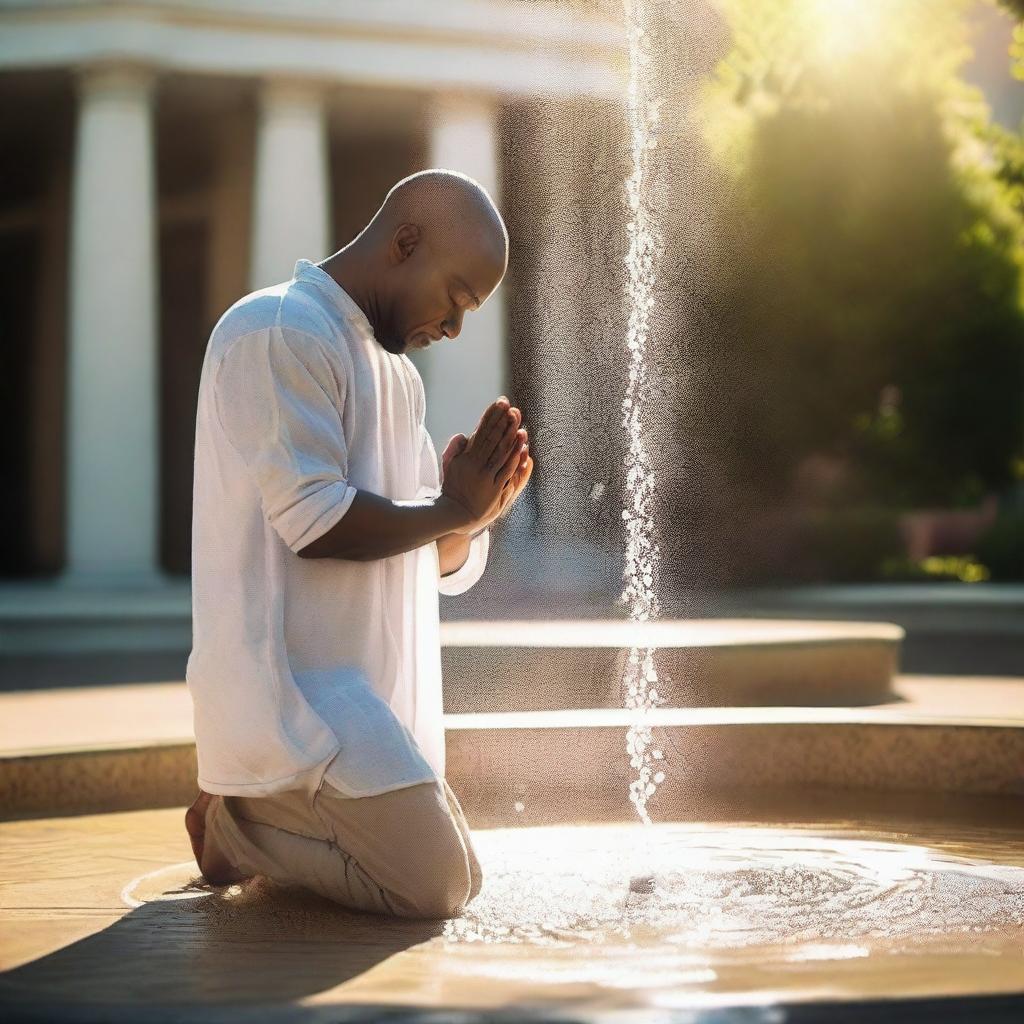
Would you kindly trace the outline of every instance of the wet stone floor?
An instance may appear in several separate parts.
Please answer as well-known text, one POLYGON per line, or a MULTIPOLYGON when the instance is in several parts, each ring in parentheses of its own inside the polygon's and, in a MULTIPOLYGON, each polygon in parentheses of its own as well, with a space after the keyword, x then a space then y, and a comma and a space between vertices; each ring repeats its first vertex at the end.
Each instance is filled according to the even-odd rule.
POLYGON ((461 917, 444 921, 402 921, 347 911, 303 891, 260 879, 216 890, 199 881, 181 825, 181 809, 1 823, 5 918, 0 1003, 80 1020, 84 1008, 105 1006, 129 1019, 133 1007, 307 1007, 450 1007, 547 1006, 594 1012, 626 1008, 677 1008, 791 1001, 1024 992, 1024 836, 993 828, 876 831, 849 821, 806 826, 654 824, 556 826, 474 830, 474 838, 485 874, 483 889, 461 917))

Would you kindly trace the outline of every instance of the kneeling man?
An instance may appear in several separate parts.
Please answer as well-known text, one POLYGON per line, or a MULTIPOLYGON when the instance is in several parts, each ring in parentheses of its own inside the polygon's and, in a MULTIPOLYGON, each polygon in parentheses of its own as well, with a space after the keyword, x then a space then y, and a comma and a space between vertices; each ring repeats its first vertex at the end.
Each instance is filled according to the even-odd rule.
POLYGON ((489 550, 489 525, 508 510, 527 484, 533 468, 520 412, 502 395, 485 409, 472 435, 452 437, 439 463, 426 427, 423 381, 406 351, 458 336, 464 316, 479 307, 501 282, 508 262, 508 235, 493 201, 478 183, 456 172, 429 169, 398 182, 358 238, 319 264, 299 259, 292 280, 248 294, 224 313, 211 334, 202 370, 196 426, 192 556, 193 644, 185 675, 193 702, 200 794, 185 817, 199 869, 216 886, 259 874, 307 887, 352 909, 410 917, 456 917, 480 889, 481 871, 461 807, 445 778, 438 595, 463 593, 481 577, 489 550))

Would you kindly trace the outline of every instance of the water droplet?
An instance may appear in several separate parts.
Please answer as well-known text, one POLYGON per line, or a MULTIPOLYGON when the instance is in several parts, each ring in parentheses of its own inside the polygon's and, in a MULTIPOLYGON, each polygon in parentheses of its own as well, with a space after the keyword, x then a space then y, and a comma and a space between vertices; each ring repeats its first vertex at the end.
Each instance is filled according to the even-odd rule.
POLYGON ((629 888, 631 892, 643 894, 649 894, 653 892, 655 887, 655 878, 651 875, 639 875, 630 879, 629 888))

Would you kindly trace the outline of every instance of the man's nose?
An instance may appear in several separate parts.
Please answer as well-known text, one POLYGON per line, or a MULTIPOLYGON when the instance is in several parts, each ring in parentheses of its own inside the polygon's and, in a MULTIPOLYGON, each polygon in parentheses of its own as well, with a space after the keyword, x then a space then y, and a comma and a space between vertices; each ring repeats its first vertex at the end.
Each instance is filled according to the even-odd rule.
POLYGON ((462 314, 457 314, 447 320, 442 326, 444 333, 451 339, 457 338, 461 331, 462 321, 462 314))

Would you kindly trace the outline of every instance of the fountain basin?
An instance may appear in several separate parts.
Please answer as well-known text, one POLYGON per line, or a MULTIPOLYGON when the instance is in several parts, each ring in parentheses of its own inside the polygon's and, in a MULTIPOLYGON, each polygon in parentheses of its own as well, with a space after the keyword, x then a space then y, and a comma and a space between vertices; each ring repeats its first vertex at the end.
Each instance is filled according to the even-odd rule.
POLYGON ((1024 847, 1019 798, 892 799, 887 807, 854 790, 842 797, 761 789, 756 814, 659 821, 648 829, 632 821, 473 829, 485 877, 483 889, 460 917, 442 921, 406 921, 356 913, 264 879, 215 890, 199 882, 180 820, 185 807, 0 823, 5 926, 0 951, 0 1000, 10 1021, 297 1021, 445 1020, 702 1021, 860 1020, 1011 1021, 1024 1009, 1024 847), (653 892, 631 891, 630 879, 644 872, 656 878, 653 892))
POLYGON ((460 918, 439 922, 392 921, 354 913, 262 879, 216 891, 199 882, 181 818, 196 789, 190 701, 183 683, 0 696, 7 741, 0 757, 0 855, 3 895, 0 994, 6 1020, 331 1021, 402 1020, 680 1020, 809 1020, 1018 1020, 1024 1008, 1024 681, 1014 680, 933 681, 900 677, 893 702, 869 707, 656 708, 647 714, 610 708, 446 716, 448 777, 469 819, 485 874, 484 888, 460 918), (647 804, 655 825, 640 826, 628 798, 627 728, 645 718, 667 774, 647 804), (49 744, 28 750, 14 744, 28 734, 49 744))

